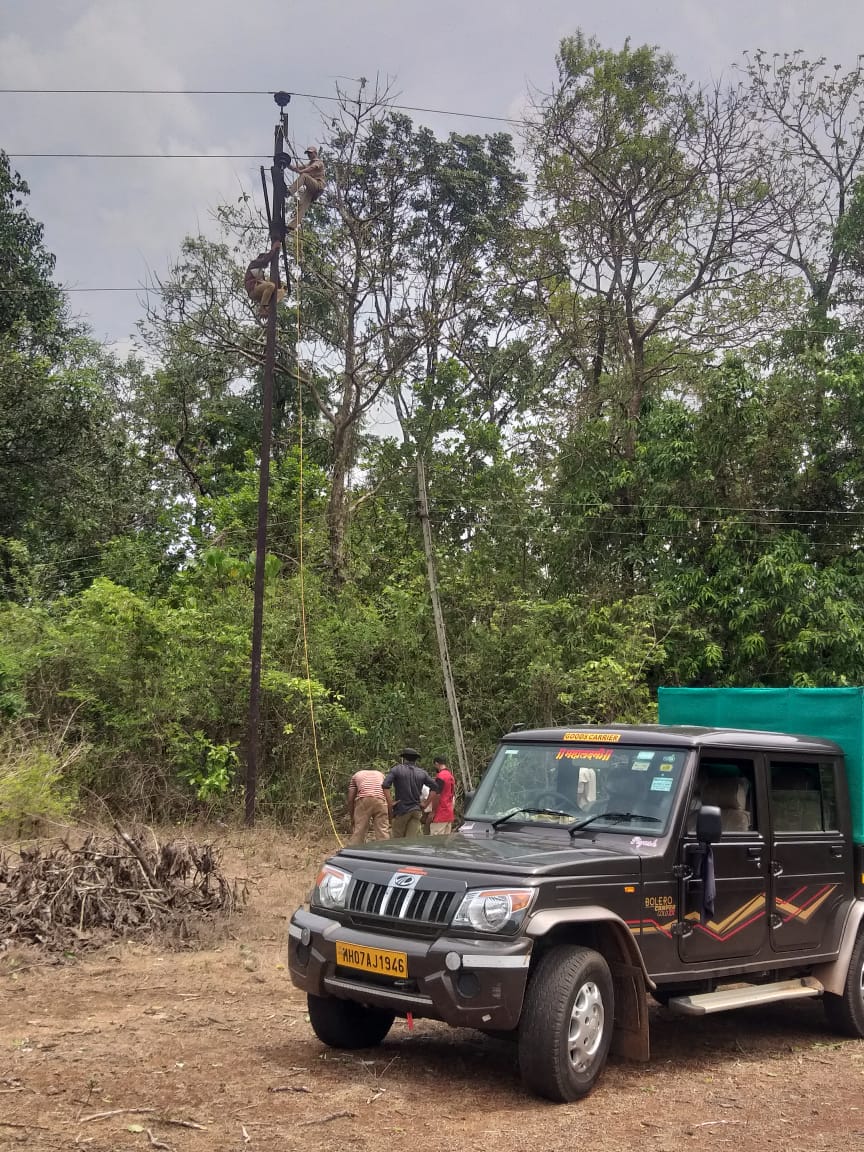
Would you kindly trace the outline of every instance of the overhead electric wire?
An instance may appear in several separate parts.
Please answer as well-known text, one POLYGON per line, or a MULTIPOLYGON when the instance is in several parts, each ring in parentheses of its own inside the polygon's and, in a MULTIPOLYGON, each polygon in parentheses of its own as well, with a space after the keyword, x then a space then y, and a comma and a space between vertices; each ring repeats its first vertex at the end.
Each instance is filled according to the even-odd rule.
POLYGON ((66 153, 60 152, 48 153, 7 152, 9 159, 32 159, 39 158, 62 159, 113 159, 182 160, 251 160, 260 161, 267 158, 268 154, 224 154, 202 153, 90 153, 84 152, 66 153))
MULTIPOLYGON (((273 92, 269 90, 157 89, 59 89, 37 88, 0 88, 0 94, 23 95, 99 95, 116 96, 120 95, 213 96, 272 96, 273 92)), ((523 119, 462 110, 410 105, 361 99, 357 101, 338 96, 300 92, 290 92, 291 96, 316 101, 357 104, 364 108, 379 105, 384 109, 481 120, 525 126, 531 123, 523 119)))

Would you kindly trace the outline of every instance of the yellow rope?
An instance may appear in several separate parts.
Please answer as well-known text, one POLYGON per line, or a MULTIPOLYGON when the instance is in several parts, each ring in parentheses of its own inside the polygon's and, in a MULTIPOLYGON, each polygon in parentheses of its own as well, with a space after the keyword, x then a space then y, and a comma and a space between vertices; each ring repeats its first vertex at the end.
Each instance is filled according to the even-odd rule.
MULTIPOLYGON (((302 380, 299 362, 299 351, 301 336, 301 321, 299 280, 294 280, 297 285, 296 308, 296 335, 295 358, 297 382, 298 408, 299 483, 298 488, 299 532, 298 558, 301 619, 311 727, 315 759, 324 805, 335 837, 340 847, 344 846, 336 826, 328 800, 319 753, 310 668, 305 597, 304 554, 303 540, 304 528, 303 504, 304 500, 304 478, 303 465, 304 461, 302 380)), ((299 204, 297 202, 295 224, 295 265, 299 272, 301 264, 299 204)))

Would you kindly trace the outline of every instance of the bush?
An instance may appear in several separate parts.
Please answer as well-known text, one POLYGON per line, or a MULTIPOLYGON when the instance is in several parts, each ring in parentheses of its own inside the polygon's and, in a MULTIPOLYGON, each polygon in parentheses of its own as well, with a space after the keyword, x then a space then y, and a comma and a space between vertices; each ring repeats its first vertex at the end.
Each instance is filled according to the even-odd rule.
POLYGON ((85 745, 64 746, 60 737, 32 737, 23 731, 0 734, 0 832, 15 827, 18 833, 45 820, 61 821, 69 818, 77 803, 77 790, 70 773, 71 765, 87 750, 85 745))

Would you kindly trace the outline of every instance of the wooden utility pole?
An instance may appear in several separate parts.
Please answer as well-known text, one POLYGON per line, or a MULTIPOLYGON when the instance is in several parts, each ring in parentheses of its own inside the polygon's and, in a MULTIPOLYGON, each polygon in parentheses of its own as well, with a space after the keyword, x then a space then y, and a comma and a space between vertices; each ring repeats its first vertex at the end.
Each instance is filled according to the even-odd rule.
MULTIPOLYGON (((272 442, 272 415, 276 342, 277 300, 279 285, 279 248, 273 248, 269 277, 275 287, 268 306, 262 396, 262 432, 259 471, 258 505, 251 647, 251 665, 245 789, 245 823, 248 828, 254 826, 259 762, 260 694, 263 631, 263 624, 271 446, 272 442)), ((284 134, 281 116, 275 131, 274 161, 271 173, 273 188, 272 217, 268 210, 271 241, 285 238, 284 134)), ((274 97, 281 110, 289 102, 290 95, 279 92, 274 97)))
POLYGON ((445 626, 438 593, 437 575, 429 515, 425 468, 422 454, 418 449, 417 458, 418 506, 423 536, 428 581, 445 690, 451 722, 458 767, 463 791, 468 792, 472 786, 469 773, 459 710, 450 661, 445 626))

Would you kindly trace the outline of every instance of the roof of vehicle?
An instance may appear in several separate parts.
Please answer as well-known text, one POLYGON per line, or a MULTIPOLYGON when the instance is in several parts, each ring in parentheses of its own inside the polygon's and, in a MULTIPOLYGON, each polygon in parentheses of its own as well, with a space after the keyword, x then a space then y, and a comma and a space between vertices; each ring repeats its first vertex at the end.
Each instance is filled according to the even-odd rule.
POLYGON ((613 737, 616 744, 639 744, 647 746, 683 747, 698 748, 707 745, 726 748, 768 748, 790 752, 821 752, 833 755, 842 754, 842 749, 835 742, 810 736, 744 729, 662 725, 621 725, 595 726, 575 725, 566 727, 512 731, 501 739, 507 743, 536 742, 563 743, 602 743, 604 736, 613 737))

